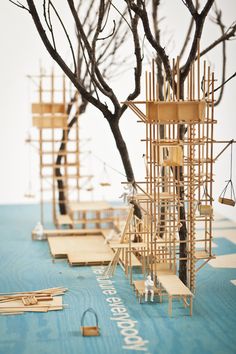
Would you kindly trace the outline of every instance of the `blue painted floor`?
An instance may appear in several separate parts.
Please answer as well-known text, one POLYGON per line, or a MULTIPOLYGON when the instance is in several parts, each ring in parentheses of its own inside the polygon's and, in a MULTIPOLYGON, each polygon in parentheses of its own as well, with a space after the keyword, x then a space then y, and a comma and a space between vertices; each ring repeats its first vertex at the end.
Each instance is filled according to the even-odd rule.
MULTIPOLYGON (((102 283, 99 277, 99 268, 81 267, 71 267, 64 261, 52 262, 48 246, 46 241, 31 241, 31 231, 36 223, 39 211, 37 206, 33 205, 27 206, 0 206, 0 292, 33 290, 50 287, 63 286, 69 288, 63 299, 68 306, 65 310, 46 313, 28 313, 16 316, 0 316, 0 354, 97 354, 135 353, 186 354, 219 354, 236 353, 236 287, 229 281, 236 278, 236 269, 217 269, 208 265, 198 273, 197 284, 197 292, 194 300, 193 317, 189 316, 188 311, 176 300, 173 305, 173 316, 169 319, 167 311, 167 300, 162 304, 157 303, 153 304, 147 303, 139 305, 129 284, 122 271, 118 268, 114 280, 110 286, 111 294, 103 293, 102 283), (101 331, 101 336, 88 338, 82 337, 80 333, 80 321, 83 311, 89 307, 93 307, 98 314, 101 331), (119 312, 113 312, 113 304, 120 308, 119 312)), ((214 250, 217 255, 236 253, 236 245, 224 238, 224 229, 221 237, 214 240, 217 246, 214 250)))

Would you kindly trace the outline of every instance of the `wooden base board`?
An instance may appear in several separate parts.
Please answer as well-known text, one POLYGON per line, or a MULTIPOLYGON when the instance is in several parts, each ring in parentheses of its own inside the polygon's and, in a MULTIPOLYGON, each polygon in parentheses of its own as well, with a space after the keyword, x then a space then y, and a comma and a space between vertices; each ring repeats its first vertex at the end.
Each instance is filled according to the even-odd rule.
POLYGON ((13 311, 14 312, 19 312, 17 311, 24 312, 44 312, 58 310, 63 310, 62 299, 61 295, 56 297, 52 298, 52 300, 48 301, 44 301, 40 302, 36 305, 32 305, 26 306, 23 305, 22 301, 18 300, 9 302, 1 303, 0 306, 0 313, 5 312, 9 313, 13 311))
POLYGON ((92 253, 90 254, 69 254, 67 255, 69 263, 71 266, 82 265, 94 266, 99 265, 108 265, 111 260, 112 256, 110 254, 106 253, 102 253, 96 254, 92 253))
POLYGON ((68 258, 70 265, 100 265, 108 264, 111 260, 113 256, 113 253, 109 246, 105 242, 105 238, 101 235, 88 235, 86 236, 67 236, 66 238, 62 236, 58 236, 48 237, 48 241, 51 253, 53 257, 58 258, 68 258))
MULTIPOLYGON (((100 229, 52 229, 45 229, 44 232, 45 237, 49 237, 68 236, 75 236, 92 235, 102 235, 103 233, 104 232, 100 229)), ((108 230, 103 230, 106 231, 108 230)))

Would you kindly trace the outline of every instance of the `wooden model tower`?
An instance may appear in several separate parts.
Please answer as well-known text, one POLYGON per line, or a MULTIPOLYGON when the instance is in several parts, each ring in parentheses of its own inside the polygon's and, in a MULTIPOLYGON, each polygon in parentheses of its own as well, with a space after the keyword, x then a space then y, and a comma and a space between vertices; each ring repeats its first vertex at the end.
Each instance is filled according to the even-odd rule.
POLYGON ((53 71, 50 75, 41 74, 35 78, 38 83, 38 97, 32 105, 32 114, 33 126, 37 128, 38 132, 38 140, 37 138, 39 152, 40 182, 41 223, 44 224, 44 212, 45 202, 52 202, 52 214, 54 224, 58 227, 62 225, 71 225, 72 221, 66 211, 64 215, 60 214, 58 209, 60 204, 68 206, 68 202, 79 201, 81 186, 87 184, 93 176, 81 174, 80 151, 79 119, 78 102, 78 94, 74 93, 73 100, 71 91, 66 82, 65 76, 56 76, 53 71), (70 127, 72 119, 75 119, 75 123, 70 127))
POLYGON ((184 88, 185 95, 180 98, 180 80, 179 57, 175 63, 173 59, 172 76, 173 87, 167 81, 164 73, 164 101, 160 101, 158 84, 156 77, 153 63, 151 72, 146 73, 146 101, 127 101, 126 103, 136 114, 145 126, 146 134, 144 141, 146 148, 146 179, 136 184, 138 192, 135 197, 139 203, 143 214, 143 220, 130 233, 130 237, 139 234, 147 247, 140 256, 145 274, 151 274, 154 280, 160 270, 174 273, 178 272, 179 262, 186 262, 187 270, 187 286, 194 292, 196 287, 195 280, 197 271, 201 268, 213 257, 212 250, 212 231, 213 211, 212 206, 213 160, 213 131, 215 122, 214 115, 214 75, 207 66, 205 61, 201 72, 199 56, 197 62, 193 63, 184 88), (187 239, 180 239, 179 233, 180 227, 186 227, 187 239), (146 107, 146 112, 140 109, 142 105, 146 107))

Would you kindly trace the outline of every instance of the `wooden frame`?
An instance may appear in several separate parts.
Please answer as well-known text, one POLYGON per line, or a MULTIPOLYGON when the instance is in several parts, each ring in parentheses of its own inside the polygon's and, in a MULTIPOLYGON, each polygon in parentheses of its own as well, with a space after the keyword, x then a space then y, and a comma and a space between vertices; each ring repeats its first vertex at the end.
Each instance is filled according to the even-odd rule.
MULTIPOLYGON (((177 72, 176 92, 164 79, 164 101, 160 101, 153 60, 151 71, 146 73, 146 101, 127 101, 126 103, 138 117, 141 124, 144 124, 146 136, 141 140, 145 142, 146 175, 145 180, 136 183, 138 191, 136 198, 142 210, 143 216, 143 229, 139 234, 146 245, 145 252, 138 254, 142 264, 143 274, 151 274, 156 285, 162 264, 176 271, 176 261, 186 260, 187 264, 188 292, 190 299, 190 312, 192 312, 192 298, 196 285, 196 272, 215 256, 212 253, 212 238, 213 204, 212 190, 214 157, 213 159, 214 127, 216 123, 214 116, 214 75, 204 61, 202 72, 203 76, 203 94, 200 98, 201 75, 200 58, 198 55, 198 69, 197 82, 195 82, 194 63, 190 71, 185 90, 186 96, 180 100, 179 93, 179 60, 173 62, 173 81, 177 72), (182 222, 180 210, 183 205, 185 206, 185 221, 188 232, 186 240, 179 240, 178 232, 182 222), (180 246, 184 242, 186 246, 186 257, 180 257, 180 246), (203 236, 197 236, 197 227, 198 223, 204 229, 203 236), (180 129, 186 129, 184 137, 180 140, 180 129), (181 199, 180 186, 184 189, 184 199, 181 199), (199 268, 196 264, 200 259, 204 261, 199 268), (145 110, 138 108, 143 105, 145 110), (180 167, 182 172, 180 177, 180 167), (201 253, 201 257, 197 256, 201 253)), ((184 303, 188 303, 184 294, 173 294, 169 290, 170 304, 170 313, 172 305, 172 296, 183 296, 184 303)), ((129 236, 130 240, 137 232, 136 227, 130 227, 129 236)), ((166 277, 170 277, 174 274, 170 272, 166 277)))
MULTIPOLYGON (((31 106, 33 126, 37 128, 38 132, 38 136, 37 140, 39 153, 40 185, 40 215, 41 223, 44 224, 44 214, 45 202, 52 201, 52 215, 54 224, 57 228, 66 227, 73 227, 73 221, 68 214, 61 215, 58 209, 59 205, 80 200, 80 193, 82 186, 91 181, 93 175, 86 175, 81 171, 80 156, 80 139, 78 117, 76 122, 70 130, 70 134, 68 137, 68 125, 70 117, 67 112, 67 103, 71 98, 72 93, 66 81, 65 76, 56 76, 53 71, 50 75, 42 74, 42 69, 40 75, 35 77, 38 82, 38 89, 34 101, 31 106), (56 175, 56 168, 60 168, 61 175, 56 175), (57 166, 57 159, 59 155, 61 159, 61 163, 57 166), (59 199, 63 192, 65 199, 59 199), (62 140, 62 134, 64 134, 64 140, 62 140), (63 148, 60 147, 63 143, 63 148)), ((74 104, 77 111, 78 97, 74 92, 75 97, 74 104)))
POLYGON ((199 122, 204 121, 205 117, 205 111, 206 105, 205 101, 174 101, 170 102, 156 101, 150 101, 146 103, 146 114, 148 122, 157 122, 165 124, 170 122, 181 123, 181 122, 188 123, 195 123, 199 122))

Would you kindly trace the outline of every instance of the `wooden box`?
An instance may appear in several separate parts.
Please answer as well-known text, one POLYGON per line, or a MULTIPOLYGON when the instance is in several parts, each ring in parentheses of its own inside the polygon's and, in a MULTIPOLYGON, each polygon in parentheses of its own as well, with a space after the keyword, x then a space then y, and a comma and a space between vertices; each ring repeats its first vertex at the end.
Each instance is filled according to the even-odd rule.
POLYGON ((180 101, 168 102, 159 101, 155 102, 146 102, 146 115, 149 122, 154 122, 156 121, 164 124, 173 122, 174 123, 182 122, 185 123, 202 122, 205 118, 205 108, 206 104, 205 101, 180 101))
POLYGON ((99 328, 98 326, 81 326, 81 331, 83 336, 98 336, 100 335, 99 328))
POLYGON ((159 150, 159 164, 163 166, 182 166, 183 164, 183 150, 181 146, 160 146, 159 149, 157 145, 154 145, 153 152, 153 157, 156 162, 158 162, 158 150, 159 150))
POLYGON ((98 318, 96 312, 91 308, 87 308, 89 309, 85 310, 82 316, 81 321, 81 332, 83 336, 98 336, 100 335, 100 331, 98 325, 98 318), (85 318, 88 313, 92 313, 95 317, 96 325, 94 326, 84 326, 84 324, 85 318))
POLYGON ((200 203, 199 208, 199 212, 201 216, 211 216, 213 213, 213 209, 211 205, 201 205, 200 203))
POLYGON ((66 128, 67 126, 67 115, 38 115, 36 116, 37 115, 33 116, 32 122, 33 126, 39 128, 43 129, 50 128, 66 128))
POLYGON ((219 200, 219 203, 231 206, 235 206, 235 201, 232 199, 219 197, 218 202, 219 200))
POLYGON ((32 114, 40 114, 40 115, 45 114, 52 113, 50 114, 61 113, 66 113, 66 108, 64 104, 60 103, 33 103, 32 106, 32 114))
POLYGON ((44 129, 51 128, 49 129, 56 128, 66 128, 67 124, 67 119, 66 108, 64 104, 58 103, 33 103, 32 106, 32 122, 33 126, 39 128, 44 129))

